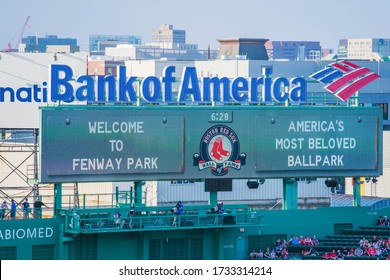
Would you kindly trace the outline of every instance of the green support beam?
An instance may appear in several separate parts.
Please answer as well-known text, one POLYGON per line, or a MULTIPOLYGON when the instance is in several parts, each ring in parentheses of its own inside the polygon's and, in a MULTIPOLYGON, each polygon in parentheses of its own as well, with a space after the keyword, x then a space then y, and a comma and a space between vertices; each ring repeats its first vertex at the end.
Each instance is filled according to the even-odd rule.
POLYGON ((298 182, 293 178, 284 178, 283 181, 283 202, 282 206, 283 210, 287 210, 296 209, 298 208, 298 182))
POLYGON ((210 205, 214 206, 217 205, 218 201, 217 192, 210 192, 210 197, 209 201, 210 205))
POLYGON ((59 214, 57 213, 60 213, 62 209, 62 185, 61 183, 57 183, 55 184, 54 185, 54 207, 53 211, 54 211, 53 215, 55 216, 59 214))
POLYGON ((144 202, 143 204, 142 193, 142 188, 144 184, 145 186, 145 181, 135 181, 134 184, 134 193, 135 191, 134 200, 134 206, 145 206, 144 202))
POLYGON ((353 181, 353 206, 361 206, 361 200, 360 183, 360 179, 359 177, 355 177, 353 181))

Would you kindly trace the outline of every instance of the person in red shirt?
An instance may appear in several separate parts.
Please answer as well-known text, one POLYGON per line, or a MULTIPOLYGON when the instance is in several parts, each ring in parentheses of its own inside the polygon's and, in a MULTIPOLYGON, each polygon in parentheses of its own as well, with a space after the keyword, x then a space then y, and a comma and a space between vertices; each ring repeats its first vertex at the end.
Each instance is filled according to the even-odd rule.
POLYGON ((376 255, 376 251, 374 247, 372 246, 370 247, 369 247, 367 251, 369 256, 375 256, 376 255))
POLYGON ((306 236, 304 241, 305 245, 309 245, 309 246, 313 245, 312 242, 311 238, 307 235, 306 236))
POLYGON ((309 255, 310 251, 309 248, 305 247, 302 249, 301 255, 302 253, 302 256, 306 256, 309 255))
POLYGON ((334 248, 330 254, 329 253, 329 258, 335 260, 337 258, 337 254, 334 248))
POLYGON ((328 252, 325 252, 323 255, 324 260, 325 259, 329 259, 329 257, 330 257, 328 252))
POLYGON ((354 252, 355 252, 353 247, 351 247, 350 250, 349 250, 347 255, 350 256, 354 256, 354 252))
POLYGON ((378 226, 382 226, 383 224, 383 220, 382 216, 379 216, 377 223, 378 226))

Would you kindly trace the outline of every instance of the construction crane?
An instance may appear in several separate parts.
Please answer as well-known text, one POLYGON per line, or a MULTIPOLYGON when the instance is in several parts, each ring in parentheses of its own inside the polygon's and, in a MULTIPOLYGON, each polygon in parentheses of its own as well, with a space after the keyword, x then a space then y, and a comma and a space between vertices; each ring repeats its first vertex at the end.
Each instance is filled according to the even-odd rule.
POLYGON ((28 21, 29 23, 30 16, 27 16, 26 20, 23 26, 22 30, 16 43, 14 48, 12 48, 11 43, 8 43, 8 49, 3 50, 6 51, 10 52, 14 50, 18 50, 20 44, 23 36, 28 26, 28 21))

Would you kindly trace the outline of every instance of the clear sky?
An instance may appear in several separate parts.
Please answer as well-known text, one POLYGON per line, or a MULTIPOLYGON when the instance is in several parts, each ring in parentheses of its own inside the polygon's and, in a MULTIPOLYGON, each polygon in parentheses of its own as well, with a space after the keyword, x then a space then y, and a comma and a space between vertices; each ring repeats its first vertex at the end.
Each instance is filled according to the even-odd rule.
POLYGON ((172 24, 174 28, 186 30, 187 43, 197 43, 201 49, 206 49, 209 44, 215 50, 219 45, 216 39, 237 37, 246 38, 265 38, 271 40, 279 40, 320 41, 323 48, 336 48, 340 38, 390 38, 390 0, 327 0, 323 1, 303 0, 201 0, 194 1, 178 0, 78 0, 3 0, 0 6, 0 49, 6 48, 9 42, 14 47, 20 35, 27 16, 31 17, 24 36, 33 35, 43 36, 48 35, 57 35, 62 38, 67 37, 76 38, 82 50, 88 50, 88 35, 93 34, 134 35, 142 36, 143 43, 151 42, 151 32, 162 24, 172 24))

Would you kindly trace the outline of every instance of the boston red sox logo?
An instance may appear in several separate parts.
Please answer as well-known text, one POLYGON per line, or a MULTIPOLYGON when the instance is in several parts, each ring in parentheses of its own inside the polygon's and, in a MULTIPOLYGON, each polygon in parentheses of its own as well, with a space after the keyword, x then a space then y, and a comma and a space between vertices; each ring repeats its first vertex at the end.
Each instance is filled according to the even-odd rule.
POLYGON ((246 156, 245 152, 240 154, 240 147, 239 140, 236 133, 230 128, 224 125, 216 125, 207 130, 202 137, 200 145, 200 154, 196 153, 193 156, 195 166, 198 166, 199 170, 203 170, 207 168, 211 168, 211 173, 217 176, 222 176, 227 174, 229 168, 233 168, 237 170, 241 169, 241 165, 245 165, 246 156))

